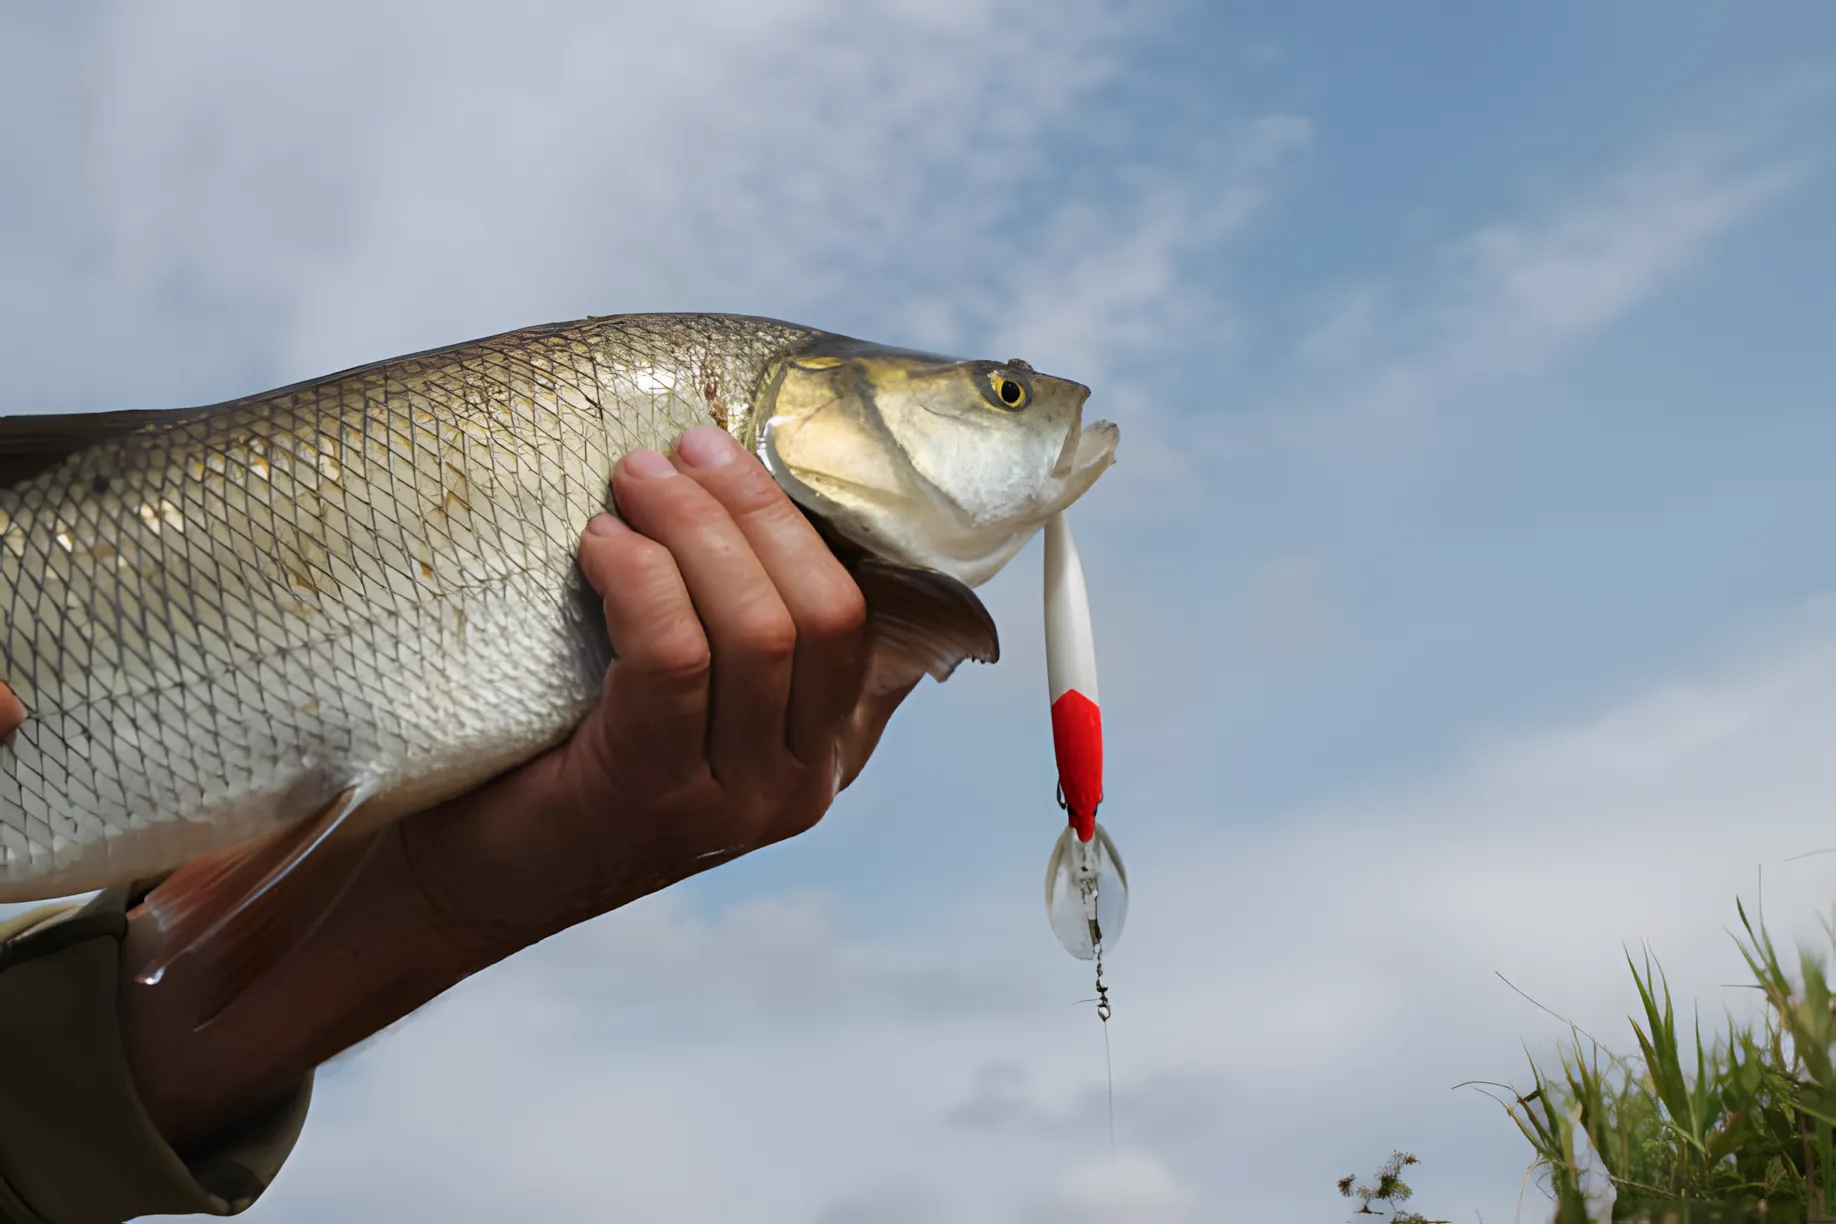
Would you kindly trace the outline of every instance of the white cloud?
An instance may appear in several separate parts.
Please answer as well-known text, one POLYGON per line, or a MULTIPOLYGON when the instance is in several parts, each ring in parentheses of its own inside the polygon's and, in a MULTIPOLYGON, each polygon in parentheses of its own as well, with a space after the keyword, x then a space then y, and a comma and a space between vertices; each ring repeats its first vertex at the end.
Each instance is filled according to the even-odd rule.
POLYGON ((1442 246, 1431 263, 1404 282, 1356 282, 1324 296, 1325 309, 1295 347, 1300 359, 1274 405, 1246 430, 1232 432, 1234 446, 1261 446, 1276 440, 1362 449, 1376 436, 1417 438, 1421 428, 1512 381, 1538 374, 1603 332, 1676 280, 1730 231, 1749 221, 1803 179, 1807 163, 1729 140, 1676 140, 1645 150, 1597 179, 1554 190, 1516 216, 1485 223, 1442 246))
POLYGON ((1118 219, 1113 208, 1073 207, 1058 214, 1018 283, 1018 299, 1001 305, 1008 322, 1003 339, 1009 348, 1041 354, 1035 362, 1065 369, 1084 368, 1090 381, 1100 383, 1114 357, 1169 351, 1198 339, 1209 349, 1229 345, 1235 327, 1215 289, 1193 285, 1181 261, 1236 239, 1270 205, 1285 164, 1312 143, 1312 123, 1301 117, 1275 113, 1239 125, 1204 140, 1174 176, 1164 166, 1129 166, 1121 176, 1133 208, 1118 219))
POLYGON ((1544 216, 1484 227, 1445 253, 1452 277, 1466 292, 1442 312, 1448 348, 1440 360, 1467 377, 1509 376, 1538 368, 1564 348, 1604 329, 1695 260, 1715 238, 1771 202, 1798 180, 1803 167, 1790 163, 1745 164, 1719 148, 1686 145, 1648 155, 1544 216))

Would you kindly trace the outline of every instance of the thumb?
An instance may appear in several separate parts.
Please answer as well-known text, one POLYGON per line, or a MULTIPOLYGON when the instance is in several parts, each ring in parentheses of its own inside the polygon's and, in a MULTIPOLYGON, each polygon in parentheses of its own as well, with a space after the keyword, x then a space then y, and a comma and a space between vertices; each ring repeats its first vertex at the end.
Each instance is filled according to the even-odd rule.
POLYGON ((9 735, 25 722, 26 712, 22 704, 11 688, 0 681, 0 740, 9 735))

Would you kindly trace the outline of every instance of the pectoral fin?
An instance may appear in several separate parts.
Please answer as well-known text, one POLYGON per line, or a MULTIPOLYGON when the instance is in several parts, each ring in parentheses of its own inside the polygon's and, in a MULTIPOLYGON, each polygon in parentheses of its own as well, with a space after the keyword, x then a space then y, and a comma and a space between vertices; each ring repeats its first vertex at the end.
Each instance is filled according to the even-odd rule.
POLYGON ((926 674, 943 683, 965 659, 993 664, 999 658, 998 631, 991 615, 971 588, 953 577, 934 571, 901 566, 869 556, 854 560, 850 567, 867 605, 873 655, 868 682, 873 691, 885 692, 904 687, 926 674))
POLYGON ((377 840, 372 836, 356 844, 333 836, 368 796, 364 787, 350 787, 340 792, 318 813, 263 839, 228 849, 183 866, 153 889, 139 908, 161 933, 158 953, 146 964, 135 967, 135 979, 143 984, 157 984, 176 961, 187 958, 186 975, 196 979, 206 996, 200 1027, 233 1002, 260 973, 316 930, 349 887, 377 840))

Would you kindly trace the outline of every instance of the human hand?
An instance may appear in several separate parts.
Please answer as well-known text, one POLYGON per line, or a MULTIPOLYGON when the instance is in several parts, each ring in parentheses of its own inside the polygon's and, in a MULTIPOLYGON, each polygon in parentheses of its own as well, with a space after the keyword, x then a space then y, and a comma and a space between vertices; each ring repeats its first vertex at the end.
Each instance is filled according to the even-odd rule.
POLYGON ((440 924, 458 939, 513 947, 810 827, 860 770, 911 683, 885 696, 865 693, 868 645, 862 592, 766 468, 719 429, 705 426, 686 435, 672 461, 654 452, 636 452, 617 467, 613 490, 622 517, 597 517, 581 541, 581 568, 602 599, 617 659, 608 671, 601 703, 563 746, 453 805, 414 818, 401 828, 408 861, 440 924))

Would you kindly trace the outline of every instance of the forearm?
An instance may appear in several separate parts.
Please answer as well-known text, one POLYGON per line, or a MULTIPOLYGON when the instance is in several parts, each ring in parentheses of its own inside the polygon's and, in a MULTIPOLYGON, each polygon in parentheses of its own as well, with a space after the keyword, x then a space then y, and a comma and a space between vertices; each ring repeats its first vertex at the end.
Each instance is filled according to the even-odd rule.
MULTIPOLYGON (((428 924, 412 889, 407 888, 400 839, 388 830, 347 893, 313 934, 257 980, 217 1018, 200 1030, 202 996, 181 958, 156 987, 124 981, 121 995, 123 1039, 136 1085, 149 1115, 181 1156, 209 1143, 217 1133, 294 1088, 311 1069, 414 1010, 472 970, 458 963, 428 924)), ((151 922, 137 916, 129 924, 123 966, 141 964, 161 936, 151 922)))
MULTIPOLYGON (((514 777, 383 831, 348 890, 317 929, 253 982, 223 1013, 199 1030, 202 993, 188 977, 182 957, 156 987, 123 982, 123 1038, 137 1088, 153 1121, 180 1154, 210 1143, 214 1135, 289 1092, 314 1068, 399 1020, 470 975, 567 926, 672 881, 676 874, 638 856, 646 877, 582 903, 543 906, 498 904, 492 893, 493 839, 507 827, 502 809, 514 807, 522 829, 542 829, 554 789, 514 777)), ((130 920, 124 965, 140 964, 160 936, 150 921, 130 920)))

